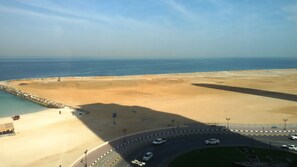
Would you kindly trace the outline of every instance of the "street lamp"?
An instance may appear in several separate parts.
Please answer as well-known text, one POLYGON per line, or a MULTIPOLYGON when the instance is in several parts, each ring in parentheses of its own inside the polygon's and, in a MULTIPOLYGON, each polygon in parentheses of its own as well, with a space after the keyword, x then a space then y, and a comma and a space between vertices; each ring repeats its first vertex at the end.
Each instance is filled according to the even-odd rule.
POLYGON ((229 122, 231 118, 226 118, 227 122, 227 128, 229 131, 229 122))
POLYGON ((87 156, 88 150, 85 150, 84 154, 85 152, 85 167, 87 167, 87 156))
POLYGON ((286 129, 286 122, 289 120, 286 118, 283 119, 284 123, 284 132, 286 129))
POLYGON ((174 131, 174 126, 175 120, 173 120, 175 119, 171 120, 172 131, 174 131))
POLYGON ((125 136, 127 129, 125 128, 123 129, 124 137, 124 144, 126 141, 125 136))

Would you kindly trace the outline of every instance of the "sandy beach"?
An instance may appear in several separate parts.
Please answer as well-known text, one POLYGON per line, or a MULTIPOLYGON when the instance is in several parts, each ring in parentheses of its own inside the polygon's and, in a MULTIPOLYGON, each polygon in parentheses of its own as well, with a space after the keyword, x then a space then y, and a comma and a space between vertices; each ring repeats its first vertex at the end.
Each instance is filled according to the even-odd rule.
MULTIPOLYGON (((91 149, 109 140, 123 135, 122 129, 126 128, 128 133, 157 128, 166 127, 173 122, 180 125, 215 123, 225 123, 227 117, 231 118, 230 123, 259 124, 283 124, 283 118, 287 118, 289 123, 297 123, 297 69, 286 69, 284 70, 266 70, 234 71, 155 75, 131 76, 99 77, 71 77, 63 78, 59 81, 55 78, 50 78, 8 81, 0 83, 44 98, 86 110, 91 112, 87 115, 77 116, 72 114, 72 109, 51 109, 31 114, 21 115, 21 119, 13 122, 15 127, 16 135, 4 137, 0 137, 0 167, 27 166, 41 166, 50 167, 62 165, 62 167, 71 165, 86 149, 91 149), (117 118, 112 118, 113 113, 117 113, 117 118)), ((0 118, 0 123, 12 122, 11 118, 0 118)))

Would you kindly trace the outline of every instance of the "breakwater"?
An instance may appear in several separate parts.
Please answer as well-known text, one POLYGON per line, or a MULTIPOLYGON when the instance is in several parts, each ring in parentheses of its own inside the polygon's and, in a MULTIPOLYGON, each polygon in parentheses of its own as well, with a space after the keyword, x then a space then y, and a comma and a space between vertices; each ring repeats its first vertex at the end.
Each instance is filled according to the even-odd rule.
POLYGON ((4 91, 8 93, 12 94, 19 97, 33 102, 46 107, 49 108, 61 108, 68 107, 73 108, 71 107, 61 103, 54 102, 54 101, 39 97, 35 95, 28 93, 22 91, 8 86, 2 85, 0 85, 0 91, 4 91))

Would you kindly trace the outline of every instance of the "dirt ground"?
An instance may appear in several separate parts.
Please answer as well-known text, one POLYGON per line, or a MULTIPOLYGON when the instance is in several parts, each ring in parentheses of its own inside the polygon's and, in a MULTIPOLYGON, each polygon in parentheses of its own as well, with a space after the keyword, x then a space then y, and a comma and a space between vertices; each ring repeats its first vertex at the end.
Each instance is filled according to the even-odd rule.
MULTIPOLYGON (((131 133, 149 129, 164 127, 174 124, 181 126, 191 124, 222 123, 226 122, 226 117, 231 118, 230 123, 265 124, 282 124, 284 118, 288 118, 288 123, 297 123, 297 69, 283 70, 235 71, 180 74, 149 75, 141 76, 95 77, 71 77, 63 78, 59 81, 55 78, 8 81, 1 83, 41 97, 91 111, 88 115, 80 116, 73 116, 70 109, 62 109, 62 114, 59 114, 59 109, 52 109, 31 114, 22 115, 20 120, 14 122, 17 135, 0 138, 0 167, 17 166, 70 166, 86 149, 90 149, 114 138, 123 135, 123 128, 127 129, 127 133, 131 133), (116 118, 111 117, 116 113, 116 118), (17 161, 10 158, 16 157, 17 161)), ((0 118, 0 123, 12 122, 10 118, 0 118)))

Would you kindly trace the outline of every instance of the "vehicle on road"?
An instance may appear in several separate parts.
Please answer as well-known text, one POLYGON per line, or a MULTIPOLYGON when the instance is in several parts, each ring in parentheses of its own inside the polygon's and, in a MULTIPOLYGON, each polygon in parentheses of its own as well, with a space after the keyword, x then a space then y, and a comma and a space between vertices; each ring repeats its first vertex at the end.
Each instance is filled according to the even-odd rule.
POLYGON ((288 145, 284 144, 285 145, 281 145, 280 148, 284 149, 288 149, 288 145))
POLYGON ((295 145, 291 144, 287 145, 281 145, 281 148, 286 149, 292 151, 297 151, 297 147, 295 145))
POLYGON ((292 134, 291 136, 290 134, 290 139, 295 140, 297 140, 297 134, 292 134))
POLYGON ((294 145, 290 144, 289 146, 288 144, 288 149, 292 151, 297 151, 297 147, 294 145))
POLYGON ((166 139, 162 138, 158 138, 153 141, 152 142, 153 145, 158 145, 162 144, 166 142, 166 139))
POLYGON ((220 144, 220 140, 219 139, 211 138, 212 139, 205 140, 205 144, 207 145, 211 145, 220 144))
POLYGON ((139 166, 143 166, 147 163, 143 162, 140 161, 136 159, 132 161, 131 162, 131 163, 136 165, 139 166))
POLYGON ((149 161, 153 156, 153 153, 151 152, 147 152, 143 157, 144 162, 145 161, 149 161))

